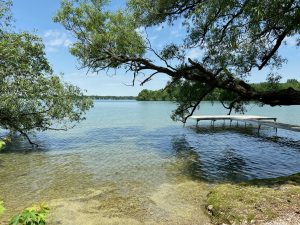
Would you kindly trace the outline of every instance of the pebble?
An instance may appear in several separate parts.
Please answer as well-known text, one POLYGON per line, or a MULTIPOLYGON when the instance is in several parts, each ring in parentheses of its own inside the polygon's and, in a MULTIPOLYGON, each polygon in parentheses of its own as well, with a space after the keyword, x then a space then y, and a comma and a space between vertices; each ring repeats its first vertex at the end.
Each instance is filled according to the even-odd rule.
POLYGON ((207 209, 210 211, 214 210, 213 209, 213 205, 208 205, 207 209))

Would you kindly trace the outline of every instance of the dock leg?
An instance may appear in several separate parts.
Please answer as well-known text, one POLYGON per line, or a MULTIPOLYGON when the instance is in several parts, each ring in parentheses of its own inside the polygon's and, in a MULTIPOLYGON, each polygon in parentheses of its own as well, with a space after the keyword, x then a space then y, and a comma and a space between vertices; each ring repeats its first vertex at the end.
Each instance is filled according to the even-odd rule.
POLYGON ((196 125, 197 126, 198 126, 199 120, 197 120, 196 125))
POLYGON ((246 121, 245 123, 245 129, 246 127, 246 121))
MULTIPOLYGON (((278 129, 276 125, 275 130, 275 134, 277 138, 278 129)), ((274 120, 275 124, 277 120, 277 119, 276 117, 274 120)))
POLYGON ((232 120, 230 120, 230 128, 232 124, 232 120))
POLYGON ((259 125, 258 128, 258 135, 260 133, 261 125, 259 125))

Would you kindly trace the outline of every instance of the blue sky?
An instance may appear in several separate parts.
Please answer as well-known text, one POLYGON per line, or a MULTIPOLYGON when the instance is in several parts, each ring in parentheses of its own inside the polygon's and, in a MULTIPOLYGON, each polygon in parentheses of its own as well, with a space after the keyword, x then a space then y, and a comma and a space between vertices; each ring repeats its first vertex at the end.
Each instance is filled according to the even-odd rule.
MULTIPOLYGON (((93 74, 86 75, 86 71, 78 69, 79 65, 76 59, 69 53, 68 48, 72 42, 72 38, 70 34, 66 32, 62 26, 52 21, 53 16, 59 8, 60 4, 60 0, 13 0, 13 12, 15 20, 15 26, 16 30, 21 31, 26 30, 37 34, 42 37, 45 43, 47 56, 51 65, 56 73, 63 73, 63 80, 76 85, 86 90, 88 94, 124 96, 137 95, 139 91, 145 88, 150 89, 158 89, 164 87, 169 78, 164 75, 159 75, 154 79, 141 87, 137 83, 135 87, 127 86, 132 80, 132 73, 125 74, 123 70, 117 71, 117 75, 106 75, 104 72, 97 75, 93 74)), ((295 38, 290 38, 287 45, 281 48, 280 51, 288 60, 288 64, 284 65, 280 73, 283 77, 283 81, 289 78, 295 78, 300 80, 300 74, 299 70, 300 66, 300 48, 295 46, 295 38)), ((180 24, 175 24, 174 28, 170 29, 162 29, 162 27, 156 27, 148 31, 149 38, 155 48, 159 49, 163 44, 169 41, 178 41, 184 32, 180 24)), ((250 79, 251 82, 260 82, 265 80, 265 72, 254 72, 250 79)), ((123 0, 112 0, 109 8, 113 10, 121 7, 125 4, 123 0)), ((190 57, 195 58, 201 54, 194 50, 189 53, 190 57)))

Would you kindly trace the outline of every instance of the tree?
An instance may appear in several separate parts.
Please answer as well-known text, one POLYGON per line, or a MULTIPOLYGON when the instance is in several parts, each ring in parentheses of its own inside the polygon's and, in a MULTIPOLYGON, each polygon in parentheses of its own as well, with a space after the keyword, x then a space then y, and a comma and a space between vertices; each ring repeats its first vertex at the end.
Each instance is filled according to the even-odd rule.
POLYGON ((10 0, 0 0, 0 33, 3 33, 6 28, 11 24, 12 16, 10 10, 10 9, 12 5, 12 1, 10 0))
MULTIPOLYGON (((9 8, 3 8, 1 4, 0 9, 0 21, 6 20, 0 28, 0 127, 15 133, 15 131, 26 137, 31 144, 35 144, 29 138, 28 133, 34 131, 57 130, 65 130, 84 118, 84 113, 93 105, 90 100, 83 98, 83 94, 80 89, 72 85, 63 83, 58 76, 54 75, 52 70, 45 56, 44 46, 40 38, 34 35, 25 32, 21 33, 10 32, 6 30, 10 20, 6 15, 9 8)), ((8 3, 4 6, 10 6, 9 1, 2 1, 8 3)))
POLYGON ((243 102, 254 101, 273 106, 280 105, 300 105, 300 91, 291 88, 267 91, 258 91, 246 82, 247 78, 255 69, 274 72, 286 61, 279 55, 278 50, 284 43, 286 38, 295 36, 300 30, 300 0, 213 0, 209 1, 199 0, 128 0, 127 8, 122 11, 110 12, 105 7, 108 1, 104 0, 64 0, 54 20, 61 23, 65 28, 73 33, 77 40, 70 52, 79 59, 83 66, 88 68, 95 72, 112 68, 124 68, 134 72, 133 84, 138 74, 148 74, 141 84, 147 82, 160 73, 168 75, 172 78, 171 84, 181 83, 183 88, 181 92, 182 96, 178 101, 178 107, 173 116, 174 120, 181 120, 185 122, 188 116, 192 115, 203 99, 217 88, 226 92, 235 97, 229 105, 230 110, 235 107, 239 108, 243 102), (182 44, 168 43, 162 50, 158 51, 153 48, 149 39, 138 32, 142 28, 147 28, 167 23, 170 27, 180 21, 185 29, 182 44), (195 60, 187 57, 187 53, 194 49, 203 52, 203 56, 195 60), (150 53, 156 57, 149 58, 150 53))

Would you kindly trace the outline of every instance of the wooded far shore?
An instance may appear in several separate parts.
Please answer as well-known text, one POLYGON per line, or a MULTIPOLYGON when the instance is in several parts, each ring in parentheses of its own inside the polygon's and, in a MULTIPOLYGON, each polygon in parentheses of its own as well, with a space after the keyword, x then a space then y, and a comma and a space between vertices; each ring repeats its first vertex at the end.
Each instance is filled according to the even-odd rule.
MULTIPOLYGON (((155 90, 144 89, 136 96, 101 96, 95 95, 85 96, 92 99, 97 100, 127 100, 150 101, 176 101, 177 95, 179 95, 180 90, 181 86, 174 86, 163 89, 155 90)), ((270 91, 278 89, 294 88, 296 90, 300 90, 300 82, 295 79, 289 79, 284 83, 275 83, 269 82, 255 83, 250 85, 255 89, 261 91, 270 91)), ((209 101, 220 101, 218 100, 227 101, 231 101, 235 96, 231 93, 225 92, 216 88, 212 93, 206 96, 204 100, 209 101)))

